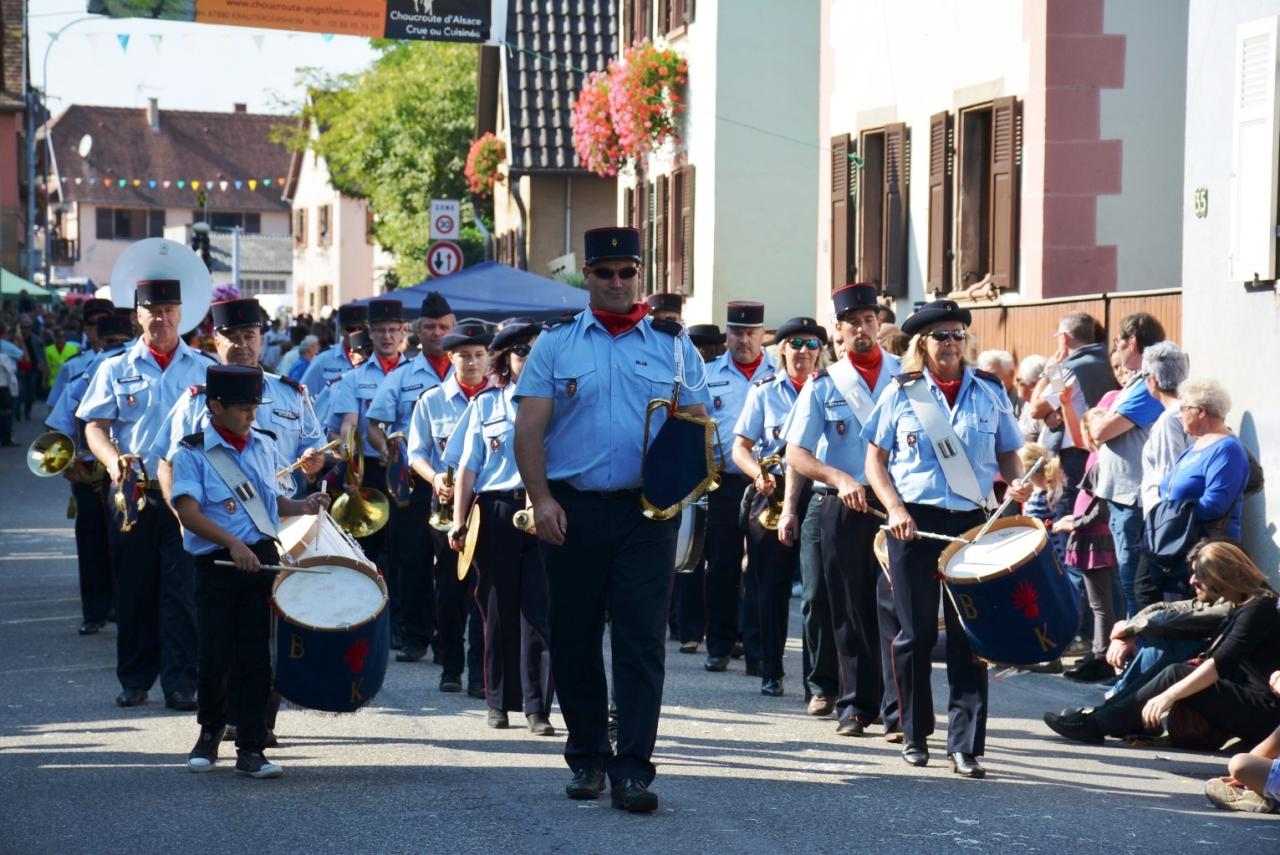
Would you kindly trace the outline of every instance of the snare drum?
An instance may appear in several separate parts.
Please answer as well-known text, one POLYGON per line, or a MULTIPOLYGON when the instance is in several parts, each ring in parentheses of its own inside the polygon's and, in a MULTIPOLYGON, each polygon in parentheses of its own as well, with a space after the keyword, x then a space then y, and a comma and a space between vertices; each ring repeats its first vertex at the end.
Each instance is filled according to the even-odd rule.
MULTIPOLYGON (((997 520, 977 544, 950 543, 940 555, 939 570, 976 656, 997 664, 1026 665, 1058 659, 1075 634, 1080 620, 1079 598, 1057 559, 1044 526, 1039 520, 1020 516, 997 520)), ((981 527, 965 532, 966 539, 974 538, 981 527)))
POLYGON ((675 569, 677 573, 693 573, 702 559, 707 522, 708 506, 705 495, 683 507, 681 513, 677 541, 675 569))
POLYGON ((368 559, 357 541, 339 526, 328 513, 283 518, 278 538, 282 546, 282 552, 295 562, 305 557, 322 556, 341 556, 360 563, 376 572, 376 565, 368 559))
POLYGON ((353 712, 371 700, 382 686, 389 658, 390 624, 386 584, 374 568, 346 556, 318 555, 301 557, 298 566, 329 570, 327 574, 281 571, 272 586, 272 603, 275 616, 275 688, 284 698, 301 707, 336 713, 353 712))

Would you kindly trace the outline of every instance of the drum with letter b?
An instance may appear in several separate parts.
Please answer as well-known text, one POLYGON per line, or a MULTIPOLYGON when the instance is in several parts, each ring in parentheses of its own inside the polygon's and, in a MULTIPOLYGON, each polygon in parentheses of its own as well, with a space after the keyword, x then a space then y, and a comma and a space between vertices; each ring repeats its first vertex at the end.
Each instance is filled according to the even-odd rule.
POLYGON ((390 624, 386 585, 376 570, 350 556, 305 556, 297 562, 297 566, 328 572, 321 573, 282 571, 273 584, 272 603, 275 614, 275 688, 287 701, 305 708, 337 713, 353 712, 372 699, 382 686, 389 658, 390 624))
MULTIPOLYGON (((1043 524, 1032 518, 1020 516, 997 520, 979 542, 967 544, 953 543, 946 547, 939 558, 939 571, 976 656, 994 663, 1006 665, 1029 665, 1059 658, 1076 633, 1080 618, 1079 599, 1054 552, 1043 524)), ((974 539, 981 527, 965 532, 965 539, 974 539)))

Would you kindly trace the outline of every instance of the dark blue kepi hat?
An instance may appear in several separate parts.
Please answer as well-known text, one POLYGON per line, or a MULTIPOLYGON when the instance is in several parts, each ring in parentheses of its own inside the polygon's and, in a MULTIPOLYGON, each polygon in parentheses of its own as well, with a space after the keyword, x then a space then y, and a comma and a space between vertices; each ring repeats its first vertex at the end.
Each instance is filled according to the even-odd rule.
POLYGON ((379 299, 370 301, 368 305, 368 324, 383 322, 398 322, 403 321, 403 306, 400 301, 393 299, 379 299))
POLYGON ((613 259, 630 259, 638 263, 642 261, 640 233, 638 229, 626 227, 612 227, 588 230, 584 235, 585 264, 590 265, 602 260, 613 259))
POLYGON ((726 343, 726 334, 715 324, 696 324, 688 327, 688 334, 691 342, 698 347, 726 343))
POLYGON ((85 302, 82 311, 82 317, 85 322, 90 322, 95 318, 111 313, 114 309, 114 305, 112 301, 107 299, 94 298, 85 302))
POLYGON ((96 330, 99 337, 104 338, 115 336, 122 336, 132 339, 134 332, 132 312, 120 311, 112 311, 102 316, 97 319, 96 330))
POLYGON ((176 279, 143 279, 136 282, 135 306, 166 305, 180 305, 182 301, 181 296, 181 281, 176 279))
POLYGON ((939 323, 951 321, 959 321, 967 327, 972 324, 972 316, 969 310, 962 308, 955 302, 951 300, 938 300, 926 304, 918 309, 900 325, 901 331, 909 336, 916 335, 932 325, 939 323))
POLYGON ((339 307, 338 314, 339 326, 344 329, 351 329, 367 325, 369 316, 369 309, 363 305, 348 304, 339 307))
POLYGON ((847 312, 862 309, 878 309, 878 292, 874 285, 863 283, 845 285, 832 293, 833 316, 838 320, 847 312))
POLYGON ((682 312, 683 306, 683 296, 679 294, 662 292, 649 295, 645 301, 651 312, 666 311, 682 312))
POLYGON ((261 368, 237 365, 210 365, 207 370, 205 389, 207 399, 220 401, 225 404, 257 404, 263 402, 264 376, 261 368))
POLYGON ((749 327, 763 327, 765 306, 761 303, 746 301, 736 301, 727 303, 726 320, 726 326, 749 327))
POLYGON ((441 347, 446 350, 461 346, 474 345, 488 347, 494 336, 481 324, 474 324, 468 323, 456 327, 441 339, 441 347))
POLYGON ((800 316, 789 319, 779 326, 775 333, 775 340, 779 341, 794 337, 805 337, 816 338, 825 344, 828 340, 827 332, 814 318, 800 316))
POLYGON ((453 314, 453 310, 445 297, 437 291, 431 291, 426 296, 421 305, 420 314, 421 318, 437 319, 453 314))
POLYGON ((261 306, 255 298, 242 298, 214 303, 210 306, 213 325, 216 330, 221 331, 237 328, 254 326, 261 327, 263 323, 263 316, 261 306))
POLYGON ((491 342, 488 346, 490 351, 497 352, 515 345, 524 339, 532 337, 542 330, 541 324, 529 318, 512 318, 502 322, 499 329, 493 336, 491 342))

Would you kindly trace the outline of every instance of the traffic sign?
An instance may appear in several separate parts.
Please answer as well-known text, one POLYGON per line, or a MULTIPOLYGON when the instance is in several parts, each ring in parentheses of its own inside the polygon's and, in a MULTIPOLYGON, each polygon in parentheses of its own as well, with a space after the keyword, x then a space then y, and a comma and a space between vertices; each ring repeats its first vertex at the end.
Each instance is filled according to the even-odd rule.
POLYGON ((431 245, 427 254, 427 266, 433 277, 441 277, 462 270, 464 260, 462 251, 458 245, 451 241, 440 241, 431 245))
POLYGON ((456 200, 446 200, 432 199, 430 205, 430 231, 429 236, 431 240, 454 240, 459 237, 460 221, 460 202, 456 200))

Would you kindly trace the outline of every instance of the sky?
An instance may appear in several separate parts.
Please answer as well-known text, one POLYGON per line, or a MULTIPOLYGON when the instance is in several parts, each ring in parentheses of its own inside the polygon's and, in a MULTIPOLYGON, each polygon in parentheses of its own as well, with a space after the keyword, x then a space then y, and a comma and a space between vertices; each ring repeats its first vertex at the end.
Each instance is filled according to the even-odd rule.
POLYGON ((46 52, 48 59, 48 106, 55 116, 71 104, 144 107, 150 97, 158 98, 161 109, 231 111, 235 103, 246 103, 250 112, 287 113, 286 102, 301 102, 297 68, 311 66, 333 73, 362 70, 375 56, 366 39, 344 36, 325 37, 319 34, 134 19, 114 19, 84 14, 85 0, 30 0, 31 80, 36 87, 42 87, 46 52), (50 35, 71 24, 55 41, 50 35), (121 36, 128 36, 127 48, 122 46, 121 36))

